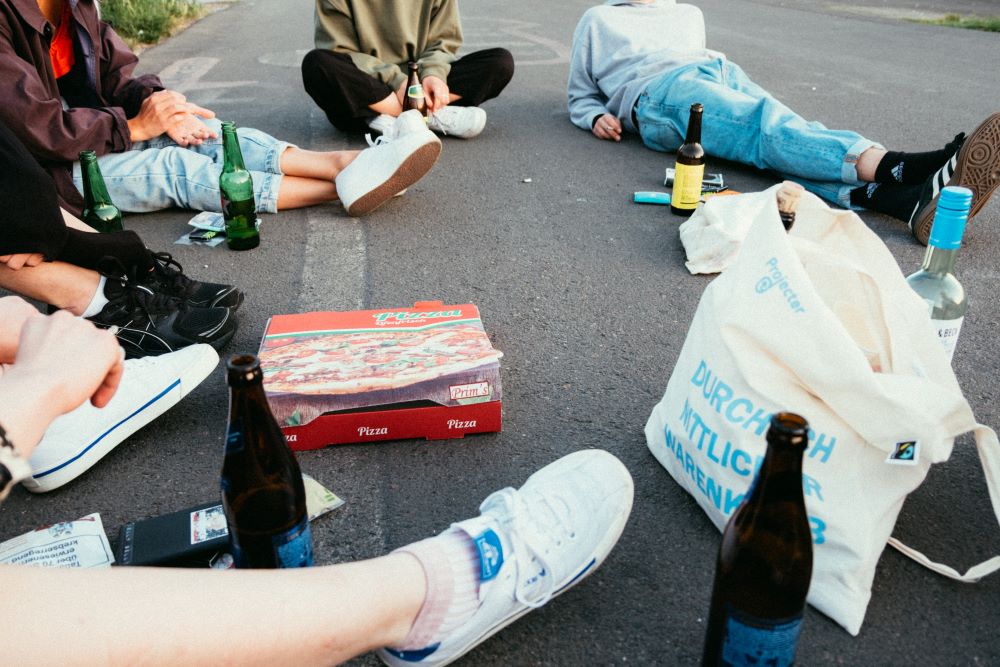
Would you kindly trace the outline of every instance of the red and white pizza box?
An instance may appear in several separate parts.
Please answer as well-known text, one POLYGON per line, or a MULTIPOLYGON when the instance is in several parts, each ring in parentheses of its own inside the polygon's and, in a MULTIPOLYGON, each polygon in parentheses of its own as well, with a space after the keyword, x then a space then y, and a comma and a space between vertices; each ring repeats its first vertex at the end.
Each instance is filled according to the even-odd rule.
POLYGON ((416 303, 413 308, 335 312, 316 312, 272 316, 258 350, 268 402, 292 449, 307 450, 334 444, 413 438, 441 439, 461 437, 468 433, 501 431, 500 352, 494 349, 483 327, 476 305, 445 305, 436 301, 416 303))

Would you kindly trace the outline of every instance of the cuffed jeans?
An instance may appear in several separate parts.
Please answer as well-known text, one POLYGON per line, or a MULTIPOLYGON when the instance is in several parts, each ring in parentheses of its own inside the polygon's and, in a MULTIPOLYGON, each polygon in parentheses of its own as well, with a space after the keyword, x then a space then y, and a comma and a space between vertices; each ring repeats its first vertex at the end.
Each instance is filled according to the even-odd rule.
POLYGON ((672 71, 648 86, 640 96, 636 106, 636 115, 643 144, 656 151, 674 152, 684 142, 691 104, 698 101, 704 105, 702 144, 708 155, 772 170, 801 184, 816 195, 850 209, 849 192, 863 183, 858 178, 856 168, 858 157, 869 148, 882 146, 851 131, 831 130, 819 123, 805 120, 752 81, 739 66, 722 58, 684 66, 672 71))
MULTIPOLYGON (((129 151, 99 156, 98 163, 111 199, 120 210, 130 212, 148 212, 174 207, 205 211, 221 212, 219 180, 223 164, 222 132, 220 122, 214 119, 205 119, 205 123, 218 135, 215 139, 208 139, 198 146, 181 147, 165 134, 149 140, 135 143, 129 151)), ((252 128, 237 128, 244 164, 252 175, 256 203, 258 212, 273 213, 277 211, 277 202, 282 173, 279 166, 281 154, 292 144, 278 140, 263 132, 252 128)), ((73 169, 73 180, 78 190, 83 191, 80 163, 76 162, 73 169)))

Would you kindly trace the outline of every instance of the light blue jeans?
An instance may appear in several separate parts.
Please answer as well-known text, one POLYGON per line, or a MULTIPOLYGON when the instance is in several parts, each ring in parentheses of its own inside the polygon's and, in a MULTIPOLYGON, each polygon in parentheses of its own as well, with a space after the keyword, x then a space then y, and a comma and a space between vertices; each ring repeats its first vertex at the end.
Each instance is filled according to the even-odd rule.
MULTIPOLYGON (((129 151, 104 155, 98 158, 98 164, 112 200, 120 210, 128 212, 148 212, 174 207, 206 211, 221 211, 219 179, 223 163, 220 122, 214 119, 205 119, 206 123, 218 136, 197 146, 181 147, 164 134, 150 140, 135 143, 129 151)), ((291 145, 253 128, 238 128, 238 136, 246 168, 251 172, 258 212, 273 213, 277 211, 277 200, 282 174, 279 167, 281 153, 291 145)), ((83 188, 80 165, 77 161, 73 168, 73 182, 81 193, 83 188)))
POLYGON ((739 66, 722 58, 684 66, 670 72, 647 87, 638 100, 636 110, 641 138, 646 146, 657 151, 673 152, 684 142, 691 103, 700 102, 704 105, 702 144, 708 155, 775 171, 830 202, 850 209, 849 192, 863 183, 858 178, 856 168, 858 157, 869 148, 882 146, 851 131, 831 130, 819 123, 806 121, 751 80, 739 66))

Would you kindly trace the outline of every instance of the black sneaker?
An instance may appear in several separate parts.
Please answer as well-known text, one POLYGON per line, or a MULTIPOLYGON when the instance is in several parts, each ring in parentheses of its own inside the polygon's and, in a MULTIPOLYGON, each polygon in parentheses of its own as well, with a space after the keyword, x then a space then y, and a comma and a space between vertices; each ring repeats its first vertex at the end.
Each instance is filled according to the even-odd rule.
POLYGON ((96 325, 114 333, 129 358, 160 355, 197 343, 206 343, 218 350, 232 338, 236 330, 236 322, 228 308, 192 308, 179 299, 156 293, 147 286, 130 284, 126 281, 119 282, 109 278, 105 291, 110 301, 97 315, 87 318, 96 325))
POLYGON ((973 190, 973 199, 969 214, 969 221, 977 214, 1000 184, 1000 111, 985 119, 965 140, 956 154, 941 168, 926 180, 909 221, 910 230, 920 243, 927 245, 932 226, 940 190, 946 186, 962 186, 973 190))
POLYGON ((244 293, 235 287, 230 285, 201 282, 190 278, 184 275, 182 267, 168 252, 151 253, 154 267, 151 273, 140 279, 140 283, 159 293, 178 298, 195 307, 223 307, 235 311, 244 301, 244 293))

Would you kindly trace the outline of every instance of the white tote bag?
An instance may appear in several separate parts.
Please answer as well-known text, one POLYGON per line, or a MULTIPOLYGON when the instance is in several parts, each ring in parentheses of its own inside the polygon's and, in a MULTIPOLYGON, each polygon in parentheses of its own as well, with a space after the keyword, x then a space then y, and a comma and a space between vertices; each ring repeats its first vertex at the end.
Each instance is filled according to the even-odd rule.
POLYGON ((960 389, 921 299, 908 287, 891 253, 854 213, 830 209, 813 195, 804 193, 792 231, 786 234, 778 215, 774 189, 727 199, 734 216, 749 211, 750 228, 732 264, 706 288, 662 399, 654 408, 645 428, 649 450, 700 505, 720 530, 747 490, 766 449, 764 438, 771 414, 785 409, 805 416, 812 428, 803 466, 803 483, 814 543, 814 570, 808 601, 855 635, 859 632, 870 596, 877 561, 887 542, 937 572, 964 581, 973 581, 1000 568, 1000 555, 961 574, 889 538, 906 496, 922 483, 931 465, 948 460, 956 436, 974 431, 994 510, 1000 518, 1000 446, 992 429, 978 425, 960 389))

